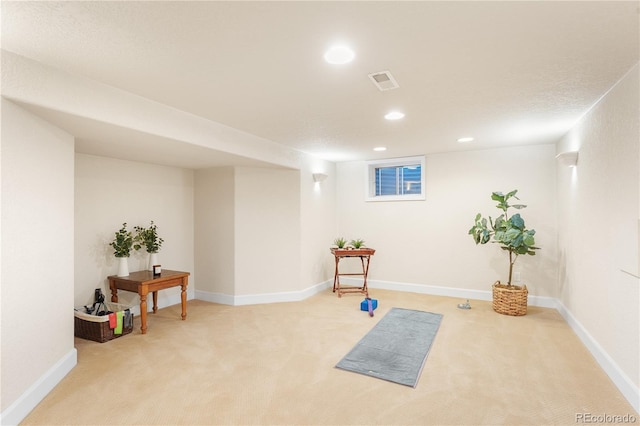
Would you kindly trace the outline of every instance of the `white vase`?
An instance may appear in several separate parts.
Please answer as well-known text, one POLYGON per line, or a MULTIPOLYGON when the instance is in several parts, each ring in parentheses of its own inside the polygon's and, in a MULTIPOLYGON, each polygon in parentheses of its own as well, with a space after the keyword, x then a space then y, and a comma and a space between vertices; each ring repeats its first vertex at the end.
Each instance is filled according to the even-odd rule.
POLYGON ((118 260, 119 262, 118 267, 118 271, 117 276, 121 277, 130 275, 129 274, 128 265, 128 258, 126 257, 119 257, 118 260))
POLYGON ((153 271, 153 266, 158 264, 158 254, 156 253, 149 253, 149 260, 148 269, 149 271, 153 271))

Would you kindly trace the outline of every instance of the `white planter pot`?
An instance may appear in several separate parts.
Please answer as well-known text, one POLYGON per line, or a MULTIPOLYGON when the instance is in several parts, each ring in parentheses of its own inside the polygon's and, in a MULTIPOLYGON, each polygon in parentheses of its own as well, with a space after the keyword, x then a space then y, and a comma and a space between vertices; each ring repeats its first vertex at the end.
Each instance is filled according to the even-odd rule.
POLYGON ((121 277, 130 275, 129 274, 128 263, 128 258, 126 257, 119 257, 121 258, 117 258, 119 263, 118 266, 118 271, 117 276, 121 277))
POLYGON ((148 269, 149 271, 153 271, 153 266, 158 264, 158 253, 149 253, 149 260, 148 269))

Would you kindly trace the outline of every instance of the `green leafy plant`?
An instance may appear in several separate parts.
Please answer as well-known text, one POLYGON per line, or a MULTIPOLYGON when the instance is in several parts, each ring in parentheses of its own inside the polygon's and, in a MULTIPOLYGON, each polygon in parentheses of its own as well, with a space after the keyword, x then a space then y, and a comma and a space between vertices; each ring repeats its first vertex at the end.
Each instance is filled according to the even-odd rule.
POLYGON ((124 257, 130 257, 130 252, 134 244, 133 240, 133 236, 131 231, 127 231, 127 224, 124 222, 122 227, 119 231, 115 232, 115 236, 114 240, 110 244, 110 246, 113 247, 115 257, 119 258, 124 257))
POLYGON ((135 236, 134 238, 135 242, 134 249, 139 250, 143 245, 148 253, 158 253, 161 247, 164 240, 158 236, 157 230, 157 226, 152 220, 148 228, 136 226, 134 228, 135 232, 135 236))
POLYGON ((519 213, 509 215, 509 208, 521 210, 527 205, 519 204, 509 204, 509 200, 513 198, 519 200, 516 194, 518 190, 514 190, 506 194, 499 192, 492 192, 491 199, 499 203, 495 206, 503 212, 494 220, 488 215, 488 220, 479 213, 476 215, 474 225, 468 232, 473 238, 476 244, 485 244, 489 242, 500 244, 501 249, 507 251, 509 255, 509 272, 507 285, 511 286, 513 267, 519 255, 534 255, 539 248, 535 246, 535 241, 534 236, 536 231, 532 229, 526 229, 525 222, 519 213))
POLYGON ((347 242, 344 238, 340 237, 334 240, 334 244, 339 248, 341 249, 344 248, 347 242))
POLYGON ((353 247, 353 248, 358 249, 364 246, 364 240, 360 239, 353 239, 355 240, 351 240, 349 244, 353 247))

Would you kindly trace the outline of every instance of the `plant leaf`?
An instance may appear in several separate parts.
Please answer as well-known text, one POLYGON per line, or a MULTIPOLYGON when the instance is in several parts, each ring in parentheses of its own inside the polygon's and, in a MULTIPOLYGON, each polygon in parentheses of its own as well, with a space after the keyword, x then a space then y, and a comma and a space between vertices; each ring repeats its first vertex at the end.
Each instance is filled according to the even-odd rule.
POLYGON ((503 192, 493 192, 491 196, 491 199, 495 201, 500 201, 498 202, 504 203, 505 199, 505 196, 501 193, 503 192))
POLYGON ((517 189, 508 193, 505 197, 507 200, 512 197, 518 199, 518 197, 514 195, 519 191, 517 189))
POLYGON ((525 225, 524 218, 523 220, 519 213, 517 213, 512 216, 511 215, 510 221, 511 225, 521 230, 523 230, 525 225))
POLYGON ((535 240, 533 235, 529 233, 525 233, 523 237, 523 242, 525 245, 530 247, 534 245, 535 244, 535 240))

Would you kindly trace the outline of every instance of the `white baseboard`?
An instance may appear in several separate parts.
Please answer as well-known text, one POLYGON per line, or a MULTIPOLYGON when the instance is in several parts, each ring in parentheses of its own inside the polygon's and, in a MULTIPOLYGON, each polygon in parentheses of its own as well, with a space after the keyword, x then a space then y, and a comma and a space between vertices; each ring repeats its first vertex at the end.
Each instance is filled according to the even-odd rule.
POLYGON ((618 389, 638 413, 640 413, 640 388, 622 371, 618 365, 573 315, 561 302, 557 301, 557 308, 556 308, 596 360, 618 389))
MULTIPOLYGON (((368 287, 372 289, 381 289, 416 293, 451 297, 463 299, 468 299, 490 301, 492 300, 492 294, 491 290, 475 290, 447 287, 396 282, 376 280, 368 280, 368 287)), ((528 302, 529 306, 557 308, 557 300, 550 297, 528 295, 528 302)), ((360 285, 362 281, 361 279, 345 277, 340 281, 350 285, 360 285)))
MULTIPOLYGON (((487 291, 472 290, 437 286, 395 282, 390 281, 368 280, 368 287, 371 289, 380 289, 431 295, 454 297, 462 299, 487 300, 491 300, 491 292, 487 291)), ((361 285, 362 281, 355 278, 341 278, 341 282, 350 285, 361 285)))
POLYGON ((11 425, 18 425, 44 398, 77 364, 77 350, 74 348, 61 359, 23 393, 18 399, 0 414, 0 424, 8 426, 11 425))
POLYGON ((200 300, 234 306, 271 303, 288 302, 300 301, 312 296, 328 288, 333 282, 328 280, 299 291, 283 292, 248 295, 231 295, 220 293, 201 291, 196 291, 195 298, 200 300))

